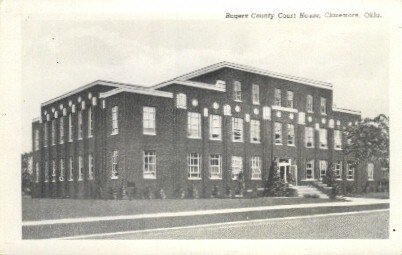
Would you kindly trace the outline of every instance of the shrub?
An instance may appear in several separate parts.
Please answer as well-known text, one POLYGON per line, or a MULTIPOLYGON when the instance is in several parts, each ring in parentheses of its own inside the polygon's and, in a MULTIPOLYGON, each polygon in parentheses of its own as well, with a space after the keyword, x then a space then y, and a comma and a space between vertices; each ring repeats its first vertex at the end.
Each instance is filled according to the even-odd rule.
POLYGON ((304 194, 304 198, 312 198, 316 199, 320 197, 318 194, 304 194))
POLYGON ((269 177, 265 185, 264 195, 267 196, 278 197, 287 195, 286 194, 286 192, 287 186, 278 174, 278 167, 276 162, 273 162, 269 173, 269 177))
POLYGON ((216 184, 215 184, 212 190, 211 195, 212 198, 216 198, 220 197, 220 193, 218 188, 216 184))

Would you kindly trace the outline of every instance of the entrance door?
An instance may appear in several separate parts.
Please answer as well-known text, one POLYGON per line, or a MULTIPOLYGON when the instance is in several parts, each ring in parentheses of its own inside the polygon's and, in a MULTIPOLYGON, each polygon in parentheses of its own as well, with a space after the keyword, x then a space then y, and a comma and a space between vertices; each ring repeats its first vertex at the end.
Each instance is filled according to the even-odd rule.
POLYGON ((278 162, 279 170, 279 174, 281 179, 286 183, 288 182, 287 177, 290 173, 291 160, 289 159, 279 159, 279 164, 278 162))

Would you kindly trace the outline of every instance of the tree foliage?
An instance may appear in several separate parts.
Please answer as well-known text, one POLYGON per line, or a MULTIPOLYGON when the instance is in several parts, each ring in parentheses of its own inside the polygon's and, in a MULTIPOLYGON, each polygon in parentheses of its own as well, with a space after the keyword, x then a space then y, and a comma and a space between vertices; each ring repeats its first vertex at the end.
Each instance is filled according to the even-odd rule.
POLYGON ((271 163, 271 168, 269 173, 269 177, 266 183, 264 193, 265 196, 272 196, 274 197, 285 196, 287 191, 287 187, 283 180, 280 177, 278 173, 278 169, 279 169, 276 162, 271 163))
POLYGON ((31 188, 32 176, 32 153, 25 153, 21 155, 21 188, 23 192, 29 193, 31 188))

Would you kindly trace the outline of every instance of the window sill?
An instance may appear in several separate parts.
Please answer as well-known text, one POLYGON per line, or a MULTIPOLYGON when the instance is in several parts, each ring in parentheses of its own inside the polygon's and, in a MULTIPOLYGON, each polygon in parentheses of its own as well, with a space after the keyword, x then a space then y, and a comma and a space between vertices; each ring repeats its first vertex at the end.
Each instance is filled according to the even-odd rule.
POLYGON ((235 103, 236 102, 242 103, 242 100, 238 100, 234 99, 235 103))
POLYGON ((374 181, 374 179, 368 179, 368 181, 374 181))
POLYGON ((143 176, 143 179, 155 180, 156 178, 156 176, 143 176))
POLYGON ((88 139, 93 138, 93 135, 90 135, 89 137, 88 135, 88 139))
POLYGON ((82 182, 83 180, 84 179, 79 179, 77 180, 82 182))
POLYGON ((280 143, 275 143, 275 145, 282 146, 284 144, 280 143))
POLYGON ((188 178, 188 180, 202 180, 202 178, 197 178, 191 177, 193 178, 188 178))
POLYGON ((250 143, 255 144, 261 144, 261 141, 250 141, 250 143))
POLYGON ((307 146, 304 148, 309 149, 314 149, 316 147, 307 147, 307 146))
POLYGON ((149 133, 143 132, 143 135, 156 136, 156 133, 149 133))
POLYGON ((296 147, 296 145, 294 144, 287 144, 287 146, 292 147, 296 147))
POLYGON ((252 181, 261 181, 263 179, 261 178, 251 178, 252 181))
POLYGON ((44 183, 49 183, 49 181, 47 180, 45 180, 44 183))
POLYGON ((63 142, 58 143, 61 145, 62 145, 65 143, 63 142))
POLYGON ((118 132, 114 133, 109 134, 112 136, 117 135, 118 135, 118 132))
POLYGON ((74 179, 70 179, 67 181, 72 182, 74 181, 74 179))
POLYGON ((316 179, 303 179, 300 181, 319 181, 316 179))
POLYGON ((320 147, 320 149, 327 150, 328 150, 328 147, 320 147))
POLYGON ((255 105, 259 106, 260 104, 260 102, 253 102, 253 105, 255 105))
POLYGON ((83 140, 82 136, 81 138, 76 139, 80 141, 83 140))
POLYGON ((222 139, 220 138, 210 138, 212 137, 208 138, 212 141, 222 141, 222 139))
POLYGON ((68 142, 73 142, 73 140, 69 140, 68 142))
POLYGON ((354 181, 354 179, 347 179, 347 181, 354 181))
POLYGON ((297 109, 293 108, 278 106, 273 105, 272 108, 274 110, 283 111, 297 113, 298 111, 297 109))
POLYGON ((210 177, 210 180, 222 180, 222 177, 210 177))
POLYGON ((191 139, 200 140, 203 138, 199 137, 191 137, 189 136, 186 138, 191 139))
POLYGON ((338 151, 342 151, 342 148, 334 148, 334 150, 338 151))
POLYGON ((109 177, 113 180, 115 180, 119 178, 116 176, 114 177, 109 177))
POLYGON ((245 142, 241 140, 241 141, 232 140, 232 142, 237 143, 242 143, 245 142))
POLYGON ((314 111, 307 111, 307 113, 312 114, 314 114, 314 111))

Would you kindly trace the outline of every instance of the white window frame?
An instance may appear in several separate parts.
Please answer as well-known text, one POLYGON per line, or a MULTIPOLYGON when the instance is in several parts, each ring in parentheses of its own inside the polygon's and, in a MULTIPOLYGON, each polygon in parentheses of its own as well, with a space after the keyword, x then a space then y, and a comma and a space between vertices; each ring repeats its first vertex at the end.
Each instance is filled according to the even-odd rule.
POLYGON ((313 95, 310 95, 310 94, 306 96, 306 111, 309 113, 313 113, 314 111, 314 100, 313 95))
POLYGON ((187 123, 187 137, 193 139, 201 139, 201 114, 196 112, 188 112, 187 123))
POLYGON ((69 177, 68 181, 74 181, 74 159, 71 155, 69 158, 69 177))
POLYGON ((341 180, 342 178, 342 172, 343 162, 341 161, 336 161, 334 164, 334 173, 335 177, 337 180, 341 180))
POLYGON ((118 120, 118 106, 116 105, 112 107, 112 130, 111 135, 117 135, 119 133, 118 120))
POLYGON ((35 129, 34 132, 34 150, 37 151, 39 150, 39 135, 40 137, 39 133, 39 129, 35 129))
POLYGON ((119 154, 117 150, 113 150, 112 153, 112 157, 111 164, 112 162, 111 173, 111 179, 118 179, 118 158, 119 154))
POLYGON ((183 109, 187 109, 187 98, 186 94, 182 93, 178 93, 180 94, 177 94, 176 99, 176 107, 179 108, 183 109))
POLYGON ((261 141, 261 133, 260 122, 261 121, 252 119, 251 121, 250 119, 250 142, 253 143, 260 143, 261 141))
POLYGON ((287 145, 290 146, 296 146, 295 141, 295 125, 291 124, 287 124, 287 145))
POLYGON ((200 180, 201 178, 201 161, 202 159, 201 154, 197 153, 189 153, 187 156, 188 174, 188 179, 191 180, 200 180))
POLYGON ((39 162, 35 162, 35 182, 38 183, 39 183, 40 179, 40 173, 39 166, 39 162))
POLYGON ((282 123, 280 122, 275 122, 274 125, 274 139, 275 145, 282 145, 283 143, 282 138, 283 140, 283 134, 282 123))
POLYGON ((308 180, 314 180, 314 165, 315 161, 313 160, 306 160, 306 165, 305 169, 306 169, 305 175, 305 179, 308 180), (309 179, 308 171, 311 171, 311 176, 309 179))
POLYGON ((54 158, 52 161, 52 175, 51 173, 52 178, 51 182, 56 182, 56 161, 54 158))
POLYGON ((326 177, 326 175, 328 168, 328 161, 324 160, 319 160, 319 166, 320 180, 322 180, 325 175, 326 177))
POLYGON ((89 153, 88 156, 88 180, 93 180, 94 178, 94 160, 93 153, 89 153))
POLYGON ((320 100, 320 113, 323 115, 327 115, 327 99, 323 97, 321 97, 320 100))
POLYGON ((220 154, 210 154, 209 169, 210 179, 213 180, 217 180, 222 179, 222 155, 220 154))
POLYGON ((222 140, 222 117, 219 115, 210 114, 209 121, 210 127, 209 125, 210 135, 210 140, 222 140))
POLYGON ((287 96, 286 107, 289 108, 294 108, 294 92, 292 91, 287 91, 286 96, 287 96))
POLYGON ((319 134, 319 138, 320 146, 319 144, 320 149, 328 149, 328 134, 327 129, 323 128, 320 128, 319 134))
POLYGON ((143 178, 146 179, 156 179, 156 152, 154 151, 143 151, 143 178))
POLYGON ((83 161, 83 157, 80 155, 78 158, 78 181, 83 181, 84 173, 83 168, 84 166, 83 161))
POLYGON ((255 84, 253 84, 252 87, 252 101, 254 105, 259 105, 260 103, 259 89, 259 85, 255 84))
POLYGON ((47 160, 45 160, 45 167, 44 178, 44 182, 49 182, 49 161, 47 160))
POLYGON ((334 130, 334 149, 337 150, 342 150, 342 134, 341 130, 334 130))
POLYGON ((368 181, 374 181, 374 164, 372 163, 368 163, 367 166, 367 173, 368 181))
POLYGON ((59 176, 59 181, 62 182, 64 181, 65 169, 65 165, 64 158, 60 158, 60 167, 59 171, 60 175, 59 176))
POLYGON ((346 179, 349 181, 354 181, 355 169, 355 167, 351 165, 353 164, 350 162, 349 161, 346 165, 347 170, 346 175, 347 173, 346 179))
POLYGON ((82 110, 79 110, 77 116, 78 114, 78 130, 77 134, 78 136, 78 140, 82 140, 83 138, 83 125, 82 110))
POLYGON ((315 139, 314 135, 315 137, 314 127, 305 127, 305 147, 308 148, 314 148, 315 146, 314 137, 315 139), (311 143, 311 146, 310 146, 307 144, 311 143))
POLYGON ((69 124, 69 142, 72 142, 73 140, 73 124, 72 113, 69 114, 69 120, 68 118, 69 124))
POLYGON ((233 97, 234 101, 241 102, 242 100, 242 92, 241 83, 238 81, 234 81, 233 86, 233 97))
POLYGON ((146 135, 156 135, 156 108, 154 107, 144 106, 143 109, 143 134, 146 135))
POLYGON ((88 138, 94 137, 93 136, 93 111, 92 107, 88 107, 88 138))
POLYGON ((243 142, 244 140, 244 128, 243 119, 241 118, 232 117, 232 141, 235 142, 243 142))
POLYGON ((274 106, 282 106, 281 90, 282 89, 279 89, 275 88, 274 93, 274 106))
POLYGON ((261 180, 262 178, 262 170, 261 172, 262 166, 261 157, 259 156, 252 156, 251 159, 251 180, 261 180))
POLYGON ((56 121, 54 118, 51 122, 51 145, 55 145, 56 143, 56 121))
POLYGON ((243 173, 243 158, 238 156, 232 156, 231 165, 231 179, 233 180, 237 180, 240 173, 243 173))
POLYGON ((59 142, 60 144, 64 144, 64 116, 61 116, 59 122, 59 142))

